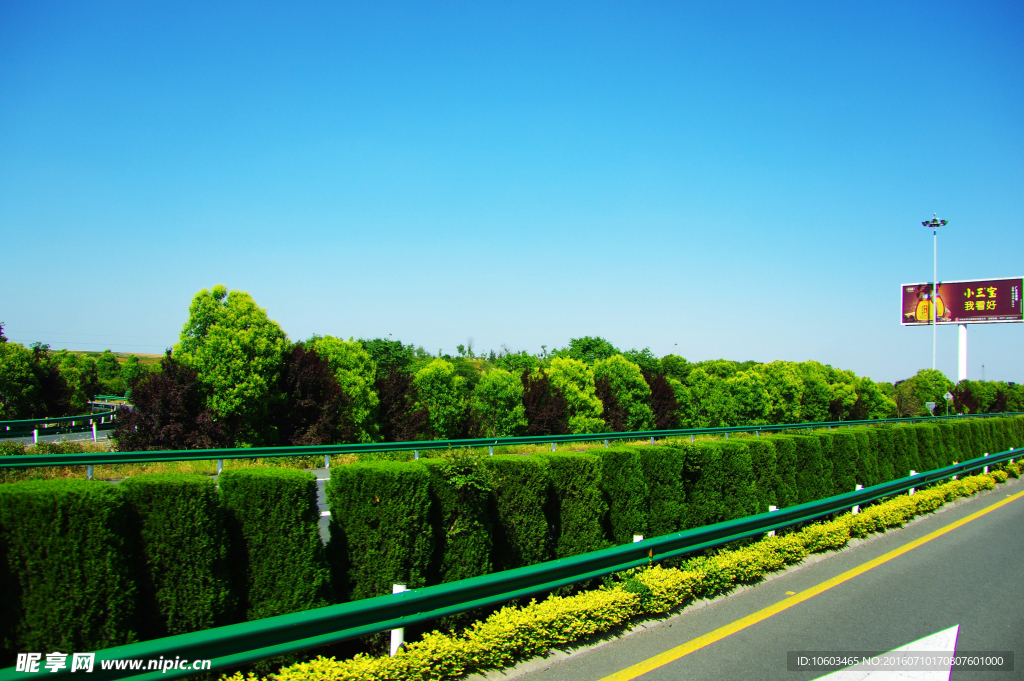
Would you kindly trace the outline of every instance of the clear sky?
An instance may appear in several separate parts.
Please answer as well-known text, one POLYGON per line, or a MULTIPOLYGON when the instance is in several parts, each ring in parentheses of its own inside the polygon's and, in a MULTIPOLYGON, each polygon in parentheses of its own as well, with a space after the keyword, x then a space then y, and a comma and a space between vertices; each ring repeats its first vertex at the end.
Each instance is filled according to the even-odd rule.
MULTIPOLYGON (((176 341, 194 292, 219 283, 249 292, 295 340, 319 334, 394 338, 448 353, 472 336, 476 350, 561 348, 572 337, 600 334, 619 346, 700 359, 817 360, 891 382, 931 365, 931 330, 899 326, 899 285, 932 278, 932 237, 920 223, 936 212, 950 223, 939 235, 940 280, 1024 275, 1024 7, 1009 2, 747 3, 289 3, 57 2, 1 0, 0 5, 0 226, 3 248, 0 316, 11 339, 77 349, 159 352, 176 341)), ((970 331, 970 377, 1024 382, 1024 324, 973 325, 970 331)), ((956 327, 939 328, 939 368, 956 380, 956 327)))

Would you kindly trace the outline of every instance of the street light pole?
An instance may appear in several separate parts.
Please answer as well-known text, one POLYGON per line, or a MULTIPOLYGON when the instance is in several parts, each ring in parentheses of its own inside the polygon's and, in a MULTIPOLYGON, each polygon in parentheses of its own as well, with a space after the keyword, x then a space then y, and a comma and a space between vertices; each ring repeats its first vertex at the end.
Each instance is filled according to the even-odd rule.
POLYGON ((931 294, 932 325, 933 327, 933 356, 932 369, 936 370, 936 351, 937 343, 936 339, 938 290, 937 286, 937 231, 938 227, 947 225, 947 221, 938 219, 933 212, 933 219, 929 221, 923 221, 922 226, 933 228, 933 278, 931 294))

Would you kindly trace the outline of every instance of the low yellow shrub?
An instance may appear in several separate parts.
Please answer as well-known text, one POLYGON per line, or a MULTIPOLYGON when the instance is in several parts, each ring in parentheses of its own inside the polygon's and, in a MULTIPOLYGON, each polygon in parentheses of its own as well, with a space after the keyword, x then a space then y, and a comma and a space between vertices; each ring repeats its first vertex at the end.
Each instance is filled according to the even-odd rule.
MULTIPOLYGON (((534 600, 522 607, 505 607, 460 633, 433 632, 406 646, 395 657, 371 657, 363 654, 347 660, 319 657, 311 661, 291 665, 268 677, 270 681, 396 681, 403 680, 440 681, 483 670, 507 667, 519 659, 545 653, 554 647, 581 641, 626 624, 638 616, 666 613, 695 598, 708 597, 727 591, 740 583, 757 581, 767 573, 801 561, 807 554, 842 548, 850 539, 902 525, 916 515, 929 512, 945 503, 1006 481, 1009 473, 998 471, 948 482, 910 495, 902 495, 832 520, 811 525, 790 534, 766 538, 749 546, 688 560, 681 568, 668 568, 658 565, 629 572, 625 581, 566 597, 552 596, 540 602, 534 600), (640 594, 634 584, 642 585, 640 594)), ((269 681, 237 673, 221 681, 269 681)))

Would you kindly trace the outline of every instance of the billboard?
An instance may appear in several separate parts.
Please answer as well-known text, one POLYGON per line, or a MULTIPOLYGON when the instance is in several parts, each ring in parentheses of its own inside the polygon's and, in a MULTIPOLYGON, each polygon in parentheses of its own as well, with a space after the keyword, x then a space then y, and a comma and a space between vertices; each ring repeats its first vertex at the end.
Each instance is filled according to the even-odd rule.
MULTIPOLYGON (((939 282, 936 315, 938 324, 1017 322, 1024 321, 1022 313, 1022 289, 1024 285, 1024 277, 1000 279, 939 282)), ((931 283, 903 284, 901 290, 902 300, 901 323, 905 325, 931 325, 932 308, 931 283)))

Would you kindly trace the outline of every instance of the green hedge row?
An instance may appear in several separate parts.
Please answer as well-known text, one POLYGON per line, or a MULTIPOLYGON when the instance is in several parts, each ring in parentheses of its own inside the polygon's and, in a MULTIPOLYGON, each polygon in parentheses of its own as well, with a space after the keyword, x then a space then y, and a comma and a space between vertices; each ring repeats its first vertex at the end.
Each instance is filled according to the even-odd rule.
POLYGON ((143 475, 117 485, 73 479, 0 484, 0 664, 12 664, 15 653, 27 650, 89 650, 389 593, 396 582, 414 588, 574 555, 632 541, 634 535, 656 536, 814 500, 970 458, 1024 444, 1024 418, 992 418, 927 424, 852 428, 651 446, 618 446, 577 453, 483 457, 460 455, 410 462, 377 461, 335 467, 325 491, 331 508, 331 540, 325 548, 319 538, 315 477, 304 471, 270 468, 228 470, 215 482, 201 475, 143 475))
POLYGON ((81 652, 327 605, 333 598, 327 561, 318 534, 315 476, 299 470, 263 468, 225 471, 217 485, 206 476, 171 474, 137 476, 115 485, 78 479, 31 481, 0 485, 0 646, 0 666, 13 665, 17 652, 58 650, 81 652))
POLYGON ((332 509, 332 563, 344 567, 334 583, 344 585, 343 598, 360 598, 388 593, 393 582, 422 586, 574 555, 632 541, 633 535, 656 536, 765 511, 771 504, 780 508, 854 490, 857 484, 868 486, 945 465, 1024 442, 1024 419, 989 419, 953 423, 841 428, 807 434, 774 435, 651 446, 616 446, 583 453, 486 457, 481 464, 490 471, 472 487, 472 476, 445 474, 445 463, 435 460, 402 463, 374 462, 334 469, 328 491, 332 509))

